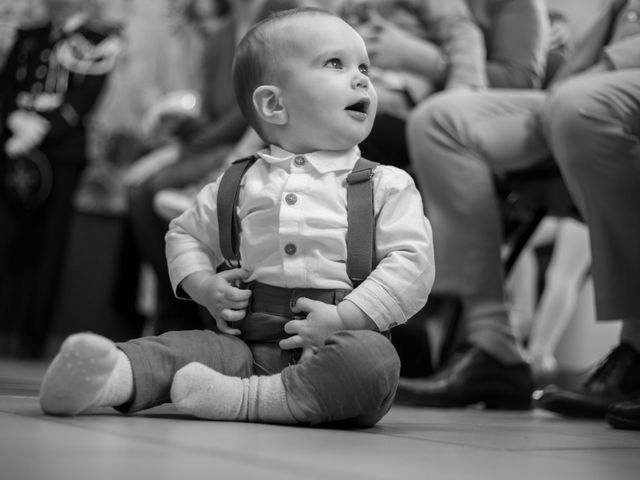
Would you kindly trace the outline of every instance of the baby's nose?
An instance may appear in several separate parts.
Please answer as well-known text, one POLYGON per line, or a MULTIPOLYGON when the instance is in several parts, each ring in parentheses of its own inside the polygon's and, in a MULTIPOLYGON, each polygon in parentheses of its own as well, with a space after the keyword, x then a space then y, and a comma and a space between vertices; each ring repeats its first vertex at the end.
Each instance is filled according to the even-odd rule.
POLYGON ((352 83, 352 87, 355 88, 368 89, 369 85, 369 78, 362 74, 355 77, 352 83))

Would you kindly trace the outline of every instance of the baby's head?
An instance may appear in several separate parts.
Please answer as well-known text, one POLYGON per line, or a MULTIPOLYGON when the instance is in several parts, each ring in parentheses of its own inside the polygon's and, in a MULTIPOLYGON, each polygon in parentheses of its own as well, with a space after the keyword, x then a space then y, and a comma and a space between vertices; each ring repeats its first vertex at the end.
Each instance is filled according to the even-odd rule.
POLYGON ((377 107, 377 95, 368 77, 369 60, 364 42, 355 30, 336 15, 320 9, 307 8, 279 12, 254 26, 243 38, 237 48, 233 71, 236 96, 241 109, 250 124, 265 140, 293 153, 305 153, 318 150, 345 150, 356 145, 366 138, 371 130, 377 107))

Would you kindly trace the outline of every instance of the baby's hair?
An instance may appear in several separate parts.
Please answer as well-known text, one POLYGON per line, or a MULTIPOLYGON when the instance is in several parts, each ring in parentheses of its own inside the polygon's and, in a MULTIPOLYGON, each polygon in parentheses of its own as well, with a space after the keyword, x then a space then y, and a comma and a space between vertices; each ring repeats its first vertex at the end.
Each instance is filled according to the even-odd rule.
POLYGON ((301 15, 324 15, 341 18, 335 14, 321 8, 309 7, 304 7, 269 13, 268 17, 254 25, 244 36, 239 43, 236 49, 232 70, 235 93, 239 107, 250 125, 262 136, 263 132, 253 104, 253 94, 256 88, 277 78, 278 59, 286 56, 287 38, 286 32, 279 29, 283 22, 301 15))

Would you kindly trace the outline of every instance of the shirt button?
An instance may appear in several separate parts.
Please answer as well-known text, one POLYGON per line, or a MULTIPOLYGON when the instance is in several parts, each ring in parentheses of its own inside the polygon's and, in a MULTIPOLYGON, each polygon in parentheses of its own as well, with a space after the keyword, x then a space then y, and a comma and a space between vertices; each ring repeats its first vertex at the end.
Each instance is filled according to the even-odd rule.
POLYGON ((284 250, 287 255, 293 255, 296 253, 297 249, 295 245, 290 243, 285 246, 284 250))
POLYGON ((38 79, 42 79, 46 76, 47 72, 47 68, 43 65, 40 65, 36 70, 35 74, 38 79))
POLYGON ((293 193, 292 193, 285 195, 285 200, 288 205, 294 205, 297 201, 297 195, 293 193))
POLYGON ((631 22, 635 22, 638 21, 638 13, 635 11, 629 11, 626 13, 626 17, 627 21, 631 22))
POLYGON ((294 160, 295 165, 300 166, 304 165, 305 163, 305 158, 302 156, 296 156, 294 160))

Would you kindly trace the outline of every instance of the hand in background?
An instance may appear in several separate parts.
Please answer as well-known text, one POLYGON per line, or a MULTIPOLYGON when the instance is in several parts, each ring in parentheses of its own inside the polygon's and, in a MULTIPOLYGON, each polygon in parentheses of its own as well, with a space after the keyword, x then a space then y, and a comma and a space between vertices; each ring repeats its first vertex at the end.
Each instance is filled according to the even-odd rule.
POLYGON ((439 48, 427 40, 416 37, 383 18, 377 12, 371 12, 369 21, 356 28, 365 41, 372 64, 376 67, 386 69, 415 71, 414 63, 417 59, 421 58, 425 49, 434 50, 433 55, 439 57, 439 48))
POLYGON ((26 153, 31 150, 39 146, 50 129, 50 124, 46 119, 36 113, 22 110, 17 110, 8 115, 7 124, 13 134, 7 141, 5 145, 5 151, 10 156, 14 156, 26 153))

